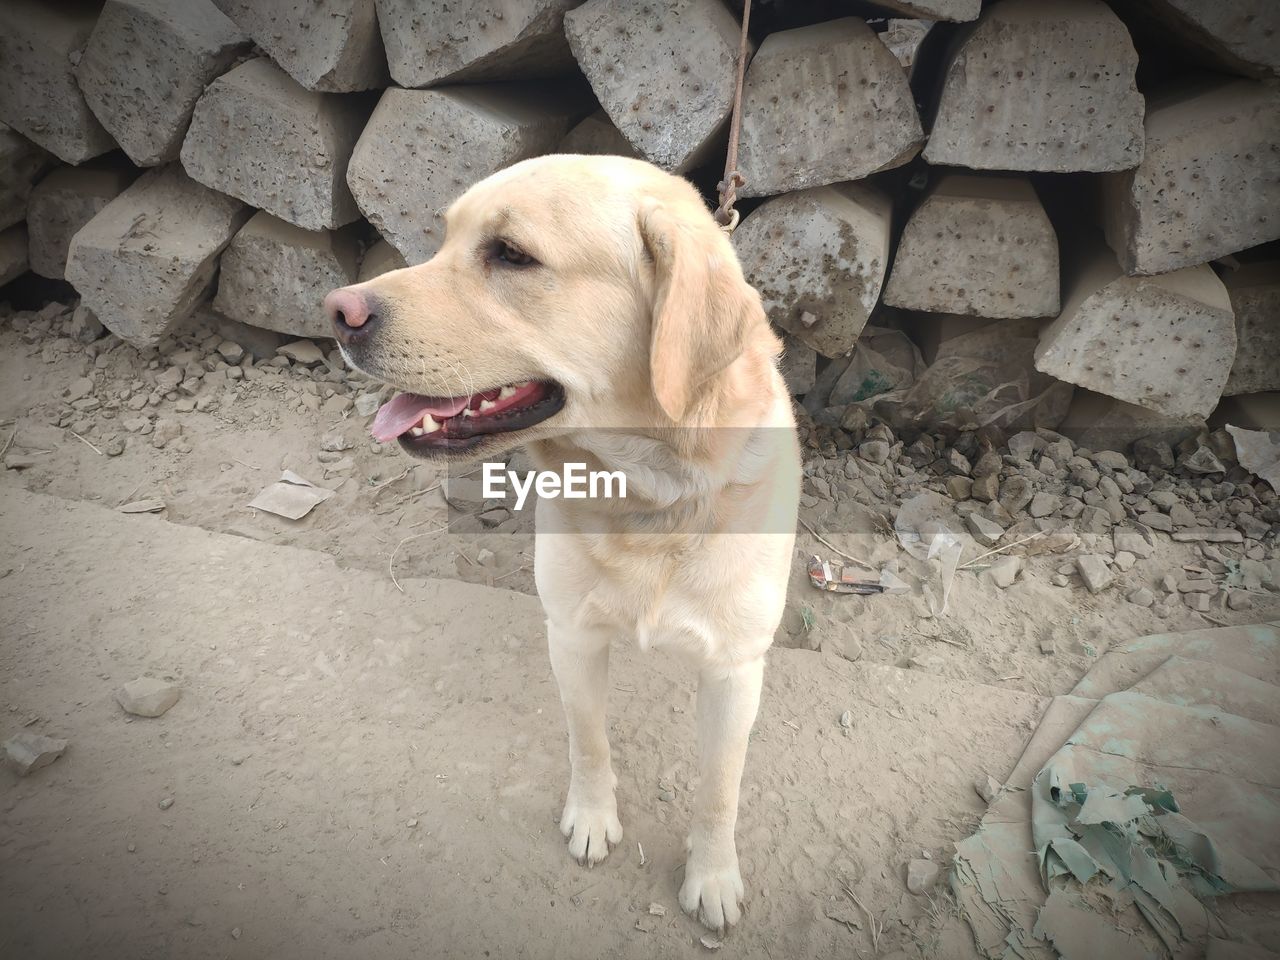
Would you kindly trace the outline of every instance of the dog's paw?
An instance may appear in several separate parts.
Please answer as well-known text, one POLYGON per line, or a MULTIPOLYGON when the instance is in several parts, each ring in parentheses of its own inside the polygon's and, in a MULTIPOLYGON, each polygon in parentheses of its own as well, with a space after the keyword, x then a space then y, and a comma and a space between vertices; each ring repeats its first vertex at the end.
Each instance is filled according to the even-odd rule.
POLYGON ((591 866, 603 860, 608 856, 610 845, 621 841, 623 830, 617 814, 616 802, 611 795, 607 802, 589 806, 578 802, 571 796, 567 802, 560 820, 560 830, 569 840, 569 854, 582 865, 591 866))
POLYGON ((726 926, 735 924, 741 919, 741 906, 744 896, 744 886, 739 870, 737 859, 735 854, 729 863, 718 868, 696 865, 694 856, 687 862, 685 879, 679 893, 679 901, 682 908, 712 930, 722 933, 726 926))

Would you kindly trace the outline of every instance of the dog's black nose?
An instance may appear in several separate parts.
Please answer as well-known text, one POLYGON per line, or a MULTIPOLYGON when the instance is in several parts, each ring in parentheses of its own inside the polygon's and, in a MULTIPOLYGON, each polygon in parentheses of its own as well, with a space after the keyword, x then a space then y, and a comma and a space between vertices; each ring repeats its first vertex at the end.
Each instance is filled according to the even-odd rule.
POLYGON ((335 337, 343 344, 349 344, 368 335, 372 330, 378 319, 371 298, 351 288, 340 288, 330 292, 324 299, 324 308, 335 333, 335 337))

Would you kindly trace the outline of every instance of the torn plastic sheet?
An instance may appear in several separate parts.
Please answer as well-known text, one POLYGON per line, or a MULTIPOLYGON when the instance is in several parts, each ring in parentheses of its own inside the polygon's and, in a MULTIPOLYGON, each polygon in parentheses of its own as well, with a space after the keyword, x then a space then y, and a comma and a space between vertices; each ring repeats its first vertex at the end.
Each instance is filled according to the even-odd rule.
POLYGON ((335 491, 319 487, 292 471, 284 470, 279 480, 265 488, 249 503, 249 507, 261 510, 292 520, 300 519, 308 514, 315 506, 331 497, 335 491))
POLYGON ((1269 936, 1268 918, 1235 910, 1236 929, 1227 932, 1205 906, 1213 897, 1280 890, 1280 752, 1273 747, 1280 739, 1280 688, 1280 623, 1144 637, 1111 648, 1075 688, 1098 698, 1055 697, 1007 782, 1012 788, 992 803, 977 833, 958 844, 950 883, 983 956, 1008 960, 1045 957, 1093 958, 1232 956, 1219 937, 1248 942, 1269 936))
POLYGON ((925 491, 903 502, 894 521, 895 533, 900 544, 910 556, 928 566, 929 575, 921 578, 932 614, 936 617, 946 614, 950 594, 961 555, 971 540, 967 535, 957 533, 952 524, 955 517, 952 502, 935 493, 925 491))
POLYGON ((1239 464, 1270 484, 1274 491, 1280 492, 1280 431, 1255 431, 1228 425, 1226 429, 1233 439, 1239 464))

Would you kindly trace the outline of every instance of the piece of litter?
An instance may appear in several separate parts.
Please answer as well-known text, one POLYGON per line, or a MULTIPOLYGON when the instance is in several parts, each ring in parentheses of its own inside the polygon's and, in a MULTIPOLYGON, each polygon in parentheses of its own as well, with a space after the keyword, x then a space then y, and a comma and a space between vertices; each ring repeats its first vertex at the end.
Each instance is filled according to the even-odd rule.
POLYGON ((1227 425, 1226 429, 1233 439, 1239 463, 1243 467, 1252 472, 1271 485, 1276 492, 1280 492, 1280 431, 1255 431, 1227 425))
POLYGON ((856 569, 848 566, 837 566, 823 560, 816 555, 811 555, 807 571, 811 582, 816 588, 831 592, 850 594, 870 595, 884 593, 889 588, 882 582, 860 579, 856 569))
POLYGON ((279 480, 265 488, 249 504, 250 508, 257 509, 292 520, 300 519, 309 513, 315 506, 331 497, 335 491, 319 487, 292 471, 284 470, 279 480))
POLYGON ((655 902, 649 903, 648 913, 653 916, 665 916, 667 912, 666 908, 662 905, 655 902))
POLYGON ((119 512, 128 514, 149 513, 154 513, 159 512, 165 509, 166 505, 163 500, 152 498, 135 501, 121 505, 117 508, 119 512))

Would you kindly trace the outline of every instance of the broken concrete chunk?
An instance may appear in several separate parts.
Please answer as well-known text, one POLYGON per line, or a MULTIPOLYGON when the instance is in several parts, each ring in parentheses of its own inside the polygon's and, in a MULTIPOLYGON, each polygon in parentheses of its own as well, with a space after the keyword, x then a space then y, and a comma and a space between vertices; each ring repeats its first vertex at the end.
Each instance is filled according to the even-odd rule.
POLYGON ((1006 0, 990 7, 955 51, 947 70, 925 156, 930 163, 982 169, 1067 172, 1124 170, 1136 166, 1143 156, 1143 99, 1134 82, 1138 56, 1123 22, 1100 0, 1006 0))
POLYGON ((245 62, 213 82, 197 104, 181 152, 182 164, 192 179, 245 201, 295 225, 309 230, 334 229, 358 219, 360 212, 346 182, 347 162, 369 116, 369 98, 355 94, 327 94, 308 91, 266 57, 245 62))
POLYGON ((380 239, 369 248, 362 257, 358 274, 357 282, 362 283, 393 270, 402 269, 407 266, 405 259, 396 248, 386 241, 380 239))
POLYGON ((65 275, 103 324, 121 337, 138 346, 156 345, 174 324, 188 316, 208 291, 217 268, 219 254, 250 215, 249 209, 239 201, 210 190, 191 180, 175 165, 147 173, 104 208, 71 239, 65 275))
POLYGON ((35 0, 5 0, 0 6, 0 88, 0 120, 67 163, 77 164, 115 148, 115 142, 91 111, 73 75, 74 60, 83 49, 97 20, 99 4, 80 0, 51 4, 35 0))
POLYGON ((1137 8, 1147 17, 1157 20, 1174 35, 1189 43, 1214 64, 1229 73, 1257 76, 1275 75, 1280 69, 1280 46, 1275 41, 1280 32, 1280 5, 1271 0, 1233 0, 1229 3, 1218 0, 1137 0, 1137 8))
POLYGON ((1022 558, 1018 557, 1005 556, 998 559, 991 564, 985 572, 986 577, 992 581, 996 586, 1005 589, 1013 585, 1023 568, 1024 562, 1022 558))
POLYGON ((0 231, 25 220, 29 194, 43 173, 55 161, 47 152, 16 132, 0 123, 0 169, 6 172, 0 180, 0 231))
POLYGON ((25 731, 6 740, 4 746, 7 764, 21 777, 56 761, 70 745, 68 740, 49 737, 25 731))
POLYGON ((1055 316, 1059 311, 1059 261, 1057 236, 1030 182, 1022 178, 946 175, 912 215, 903 232, 885 292, 885 304, 904 308, 998 319, 1055 316))
POLYGON ((326 92, 353 92, 387 86, 387 68, 374 0, 310 0, 304 5, 292 0, 213 0, 214 4, 300 84, 310 90, 326 92))
POLYGON ((907 78, 894 56, 862 19, 849 17, 769 34, 751 60, 743 90, 739 168, 746 182, 739 192, 741 196, 764 196, 860 178, 908 162, 925 140, 907 78))
POLYGON ((479 180, 518 161, 551 151, 585 109, 577 93, 558 86, 495 84, 427 90, 388 89, 380 99, 352 154, 347 180, 361 211, 411 264, 426 261, 438 250, 444 235, 443 213, 455 198, 479 180))
POLYGON ((1229 396, 1280 390, 1280 293, 1280 260, 1253 261, 1238 269, 1227 272, 1223 278, 1235 317, 1238 347, 1223 394, 1229 396))
POLYGON ((603 110, 598 110, 585 118, 572 128, 556 149, 557 153, 591 155, 613 155, 641 159, 641 154, 621 133, 603 110))
POLYGON ((239 231, 223 255, 214 308, 226 316, 259 327, 301 337, 329 337, 333 333, 322 308, 323 298, 330 290, 356 282, 358 269, 359 239, 353 227, 337 231, 309 231, 260 211, 239 231))
POLYGON ((149 718, 160 717, 179 701, 181 694, 181 688, 175 684, 154 678, 144 677, 125 683, 115 694, 116 700, 127 713, 137 716, 149 718))
MULTIPOLYGON (((1226 289, 1207 264, 1153 277, 1124 277, 1110 252, 1099 248, 1070 284, 1061 315, 1042 331, 1035 355, 1036 369, 1055 377, 1169 417, 1208 416, 1220 398, 1236 352, 1235 323, 1226 289)), ((1109 442, 1106 448, 1123 449, 1109 442)))
POLYGON ((446 82, 523 79, 559 75, 572 68, 573 61, 565 38, 564 15, 581 0, 522 0, 495 5, 489 9, 438 0, 377 0, 377 11, 391 76, 401 87, 424 87, 446 82))
POLYGON ((966 525, 976 540, 984 546, 993 547, 1003 537, 1005 530, 999 523, 977 512, 968 515, 966 519, 966 525))
POLYGON ((277 353, 296 363, 306 366, 314 366, 323 362, 324 358, 323 354, 317 345, 310 340, 302 339, 279 346, 277 353))
POLYGON ((907 866, 907 877, 906 884, 909 892, 915 895, 925 894, 932 887, 936 880, 940 869, 937 864, 931 860, 917 858, 910 861, 907 866))
POLYGON ((225 71, 248 46, 248 39, 208 0, 107 0, 74 74, 90 108, 135 164, 149 167, 176 160, 195 105, 209 83, 225 71))
POLYGON ((135 175, 132 170, 104 167, 85 167, 62 167, 47 176, 33 190, 28 201, 28 224, 31 270, 50 279, 64 279, 69 245, 72 237, 88 222, 131 183, 135 175))
POLYGON ((1077 558, 1076 563, 1077 571, 1090 593, 1097 593, 1107 588, 1112 583, 1114 576, 1104 557, 1097 555, 1085 555, 1077 558))
POLYGON ((1155 551, 1154 539, 1145 527, 1125 524, 1114 527, 1112 533, 1114 550, 1118 553, 1127 553, 1137 558, 1147 558, 1153 555, 1155 551))
POLYGON ((891 206, 885 194, 861 184, 842 184, 795 192, 769 200, 746 217, 732 237, 748 281, 760 291, 766 312, 774 323, 828 357, 839 357, 852 349, 879 297, 888 257, 891 206))
POLYGON ((1113 247, 1126 274, 1159 274, 1198 264, 1280 237, 1280 183, 1273 175, 1276 142, 1280 142, 1280 81, 1227 80, 1219 77, 1188 82, 1151 99, 1146 116, 1146 153, 1137 169, 1108 176, 1104 182, 1104 219, 1107 242, 1113 247))
POLYGON ((676 4, 644 4, 626 0, 589 0, 564 16, 565 31, 574 56, 604 108, 623 135, 654 163, 675 173, 692 168, 709 156, 730 113, 735 84, 734 68, 740 41, 740 25, 720 0, 684 0, 676 4))
POLYGON ((962 22, 976 20, 981 10, 981 0, 875 0, 876 4, 910 17, 937 20, 962 22))

